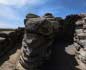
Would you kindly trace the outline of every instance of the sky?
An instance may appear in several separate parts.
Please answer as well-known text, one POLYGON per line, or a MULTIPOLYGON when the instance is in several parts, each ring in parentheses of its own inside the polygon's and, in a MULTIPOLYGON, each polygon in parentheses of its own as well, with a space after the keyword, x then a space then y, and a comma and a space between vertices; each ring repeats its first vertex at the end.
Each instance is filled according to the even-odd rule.
POLYGON ((0 0, 0 28, 13 28, 24 27, 24 19, 26 15, 26 14, 31 13, 38 14, 36 15, 43 16, 44 14, 45 13, 50 12, 48 13, 53 13, 53 15, 59 17, 63 17, 63 18, 67 16, 65 15, 74 14, 86 13, 86 0, 0 0))

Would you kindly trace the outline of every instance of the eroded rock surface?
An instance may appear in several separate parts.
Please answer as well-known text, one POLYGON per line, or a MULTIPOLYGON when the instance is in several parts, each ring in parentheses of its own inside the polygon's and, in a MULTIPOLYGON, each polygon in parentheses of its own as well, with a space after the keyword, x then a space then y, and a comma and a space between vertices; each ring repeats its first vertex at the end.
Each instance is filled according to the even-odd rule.
POLYGON ((14 31, 7 34, 0 34, 0 66, 0 70, 16 70, 14 69, 21 70, 29 70, 27 69, 34 70, 86 70, 86 33, 86 18, 85 14, 81 14, 79 15, 77 14, 69 15, 64 19, 63 19, 59 17, 55 17, 50 13, 46 13, 45 15, 40 17, 40 16, 33 14, 29 14, 27 15, 25 21, 24 19, 25 28, 19 28, 14 31))

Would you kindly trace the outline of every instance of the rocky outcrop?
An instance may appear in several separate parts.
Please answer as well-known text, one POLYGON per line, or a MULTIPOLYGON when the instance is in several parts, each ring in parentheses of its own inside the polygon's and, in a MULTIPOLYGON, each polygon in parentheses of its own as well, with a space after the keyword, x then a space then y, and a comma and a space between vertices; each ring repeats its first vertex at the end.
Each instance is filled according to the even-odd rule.
MULTIPOLYGON (((76 60, 81 67, 78 67, 83 69, 81 70, 86 70, 86 37, 86 14, 74 14, 66 16, 66 18, 65 19, 61 19, 63 18, 53 16, 51 13, 47 13, 43 16, 40 17, 40 16, 33 14, 29 13, 31 14, 27 14, 26 18, 24 20, 25 28, 19 28, 12 32, 8 34, 2 33, 0 33, 0 57, 2 57, 7 52, 15 47, 15 45, 20 43, 22 45, 20 58, 18 62, 18 66, 16 68, 21 70, 28 69, 33 70, 35 69, 40 70, 40 67, 50 59, 50 56, 53 57, 54 57, 55 60, 53 61, 57 61, 58 66, 59 70, 75 70, 77 69, 73 69, 71 65, 75 64, 72 59, 69 59, 68 56, 71 56, 71 58, 76 59, 76 60), (59 68, 59 63, 63 62, 62 63, 63 67, 65 65, 66 67, 66 61, 71 62, 74 64, 70 64, 70 67, 67 68, 69 69, 63 69, 59 68), (51 55, 53 50, 54 54, 58 54, 56 55, 51 55), (54 49, 51 48, 53 47, 54 49)), ((68 67, 69 65, 69 63, 68 62, 68 67)), ((50 60, 52 61, 54 59, 50 60)), ((18 48, 20 48, 19 46, 18 48)))
MULTIPOLYGON (((0 58, 4 56, 8 51, 14 48, 17 43, 21 43, 23 38, 24 32, 24 28, 19 28, 15 30, 16 31, 11 32, 8 34, 1 32, 0 35, 0 58)), ((20 47, 19 46, 19 48, 20 48, 20 47)))
POLYGON ((76 54, 76 58, 78 62, 78 63, 81 67, 82 70, 86 70, 86 66, 85 68, 86 64, 86 31, 85 33, 86 29, 86 15, 84 14, 80 14, 81 18, 80 20, 77 20, 75 24, 76 24, 75 33, 75 40, 74 40, 77 44, 78 42, 78 50, 76 54))
POLYGON ((40 70, 42 65, 48 61, 52 51, 51 50, 51 46, 53 43, 55 39, 56 34, 59 32, 60 26, 60 18, 58 22, 58 18, 54 17, 52 14, 48 13, 43 16, 41 17, 34 16, 34 18, 32 14, 29 14, 26 16, 25 23, 25 31, 24 38, 23 38, 21 51, 20 60, 19 59, 18 64, 16 68, 16 69, 20 70, 24 70, 28 69, 33 70, 40 70), (32 18, 31 16, 32 15, 32 18))
POLYGON ((74 54, 70 53, 71 52, 67 52, 71 55, 75 55, 76 61, 77 61, 79 65, 79 69, 84 70, 86 70, 86 66, 85 68, 86 64, 86 50, 85 52, 86 46, 86 31, 85 33, 86 29, 86 15, 85 14, 82 14, 78 15, 70 15, 65 18, 64 30, 66 31, 64 31, 66 35, 66 39, 70 40, 68 41, 72 40, 71 45, 68 46, 71 47, 75 47, 75 51, 74 54))

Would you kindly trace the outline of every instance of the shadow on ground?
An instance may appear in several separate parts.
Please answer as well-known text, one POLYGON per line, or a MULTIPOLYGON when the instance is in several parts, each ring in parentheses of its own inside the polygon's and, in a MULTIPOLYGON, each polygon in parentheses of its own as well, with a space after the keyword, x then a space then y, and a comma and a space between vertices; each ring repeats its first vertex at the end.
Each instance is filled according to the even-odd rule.
MULTIPOLYGON (((66 53, 65 50, 65 46, 66 48, 69 44, 69 43, 64 41, 64 40, 59 41, 61 40, 57 41, 55 41, 52 47, 52 51, 51 58, 49 61, 50 62, 45 63, 41 70, 79 70, 74 67, 77 65, 77 64, 74 58, 74 56, 72 56, 66 53)), ((4 60, 3 57, 0 61, 0 66, 2 64, 9 59, 9 56, 16 52, 16 51, 18 48, 19 47, 15 47, 13 51, 4 57, 4 60)))
POLYGON ((72 56, 66 53, 65 50, 65 46, 66 48, 69 44, 70 43, 60 40, 62 41, 56 41, 52 47, 53 52, 52 53, 51 58, 48 63, 44 64, 44 66, 42 70, 79 70, 74 67, 77 65, 75 58, 73 57, 75 56, 72 56))
POLYGON ((7 50, 9 51, 5 53, 5 55, 0 58, 0 66, 6 61, 8 61, 10 56, 15 53, 16 53, 17 49, 21 48, 21 44, 16 44, 11 47, 14 47, 9 50, 7 50))

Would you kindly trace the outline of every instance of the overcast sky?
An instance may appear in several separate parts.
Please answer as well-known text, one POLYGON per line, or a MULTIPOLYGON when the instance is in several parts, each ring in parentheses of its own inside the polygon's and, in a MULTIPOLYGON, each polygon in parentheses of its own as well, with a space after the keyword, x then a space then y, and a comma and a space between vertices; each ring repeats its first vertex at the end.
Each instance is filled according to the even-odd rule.
POLYGON ((86 0, 0 0, 0 28, 17 28, 19 25, 20 27, 24 26, 23 19, 24 19, 26 14, 29 13, 34 13, 38 15, 41 15, 41 17, 44 13, 49 12, 53 13, 54 15, 60 17, 58 16, 63 17, 64 17, 69 14, 80 13, 86 13, 86 0))

